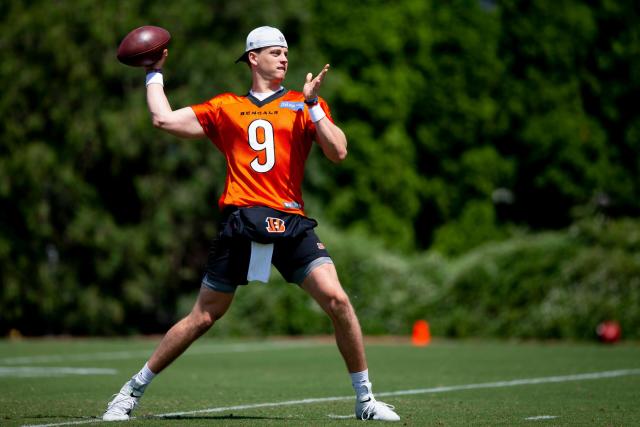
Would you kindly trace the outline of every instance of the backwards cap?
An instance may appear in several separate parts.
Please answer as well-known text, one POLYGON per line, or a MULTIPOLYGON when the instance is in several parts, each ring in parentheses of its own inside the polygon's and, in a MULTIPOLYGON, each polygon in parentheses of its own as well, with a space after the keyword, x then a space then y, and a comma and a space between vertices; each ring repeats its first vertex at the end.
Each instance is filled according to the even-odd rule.
POLYGON ((248 35, 246 41, 246 48, 244 54, 234 62, 248 62, 248 52, 257 49, 270 46, 275 46, 288 47, 286 40, 281 31, 276 28, 268 26, 264 26, 253 29, 248 35))

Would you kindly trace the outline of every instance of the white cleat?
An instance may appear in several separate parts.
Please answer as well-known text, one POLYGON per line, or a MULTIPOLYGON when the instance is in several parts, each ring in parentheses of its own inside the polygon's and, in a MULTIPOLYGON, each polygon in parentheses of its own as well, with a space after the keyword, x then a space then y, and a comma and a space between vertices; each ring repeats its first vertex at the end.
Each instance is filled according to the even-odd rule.
POLYGON ((355 414, 357 419, 362 420, 396 421, 400 421, 400 417, 394 412, 395 407, 380 401, 376 401, 376 400, 371 392, 371 383, 361 386, 366 388, 365 393, 359 393, 360 395, 356 401, 355 414))
POLYGON ((133 379, 123 385, 121 389, 108 404, 107 409, 103 415, 102 419, 105 421, 124 421, 129 420, 132 412, 138 404, 141 397, 142 397, 143 391, 136 389, 132 386, 133 379))

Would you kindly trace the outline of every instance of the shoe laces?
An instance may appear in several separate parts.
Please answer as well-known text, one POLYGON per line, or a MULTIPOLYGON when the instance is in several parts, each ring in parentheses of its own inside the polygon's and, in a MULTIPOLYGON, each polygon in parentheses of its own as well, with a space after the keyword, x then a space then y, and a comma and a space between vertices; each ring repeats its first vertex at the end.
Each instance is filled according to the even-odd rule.
POLYGON ((396 406, 388 404, 384 402, 376 401, 375 398, 371 397, 371 400, 365 404, 360 417, 361 420, 368 420, 372 418, 376 413, 376 409, 383 406, 393 410, 394 410, 396 406))
POLYGON ((129 413, 139 405, 139 401, 140 397, 133 396, 122 393, 117 393, 112 395, 112 400, 108 404, 107 411, 111 410, 112 408, 117 406, 120 409, 126 410, 126 413, 129 413))

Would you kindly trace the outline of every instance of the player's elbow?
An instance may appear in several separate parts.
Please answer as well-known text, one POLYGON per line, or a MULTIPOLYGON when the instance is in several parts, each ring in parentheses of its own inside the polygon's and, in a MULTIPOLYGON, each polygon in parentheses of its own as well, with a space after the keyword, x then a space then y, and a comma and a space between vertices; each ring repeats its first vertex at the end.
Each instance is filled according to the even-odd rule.
POLYGON ((339 163, 345 160, 347 156, 347 151, 346 147, 342 147, 336 151, 334 159, 333 158, 334 163, 339 163))
POLYGON ((336 136, 335 146, 336 148, 336 163, 343 162, 346 158, 348 153, 347 148, 347 140, 345 135, 338 127, 338 133, 336 136))
POLYGON ((160 115, 156 114, 152 116, 152 123, 155 128, 160 129, 166 129, 168 126, 168 122, 166 118, 160 115))
POLYGON ((326 157, 332 162, 336 164, 340 163, 341 162, 345 159, 347 155, 346 150, 341 150, 337 151, 334 151, 330 153, 325 153, 326 157))
POLYGON ((346 158, 348 153, 347 148, 347 140, 344 134, 340 130, 340 133, 337 138, 335 145, 335 150, 336 158, 335 162, 338 163, 344 161, 346 158))

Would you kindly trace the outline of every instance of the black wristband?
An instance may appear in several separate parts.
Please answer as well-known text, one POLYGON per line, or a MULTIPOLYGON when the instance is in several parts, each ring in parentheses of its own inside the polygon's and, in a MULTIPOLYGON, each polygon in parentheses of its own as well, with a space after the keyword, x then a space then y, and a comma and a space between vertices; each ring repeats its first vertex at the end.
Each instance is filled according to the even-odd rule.
POLYGON ((304 103, 308 105, 308 106, 312 106, 317 104, 318 102, 318 98, 316 95, 316 97, 310 100, 304 100, 304 103))

